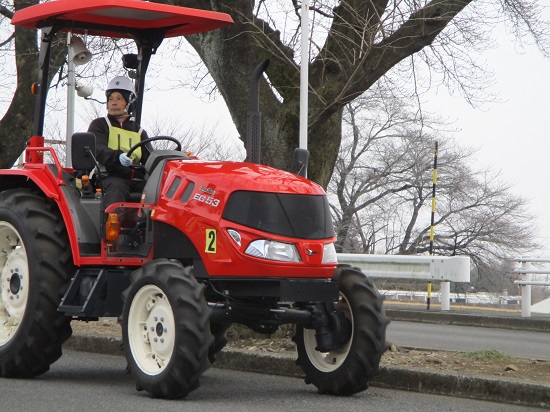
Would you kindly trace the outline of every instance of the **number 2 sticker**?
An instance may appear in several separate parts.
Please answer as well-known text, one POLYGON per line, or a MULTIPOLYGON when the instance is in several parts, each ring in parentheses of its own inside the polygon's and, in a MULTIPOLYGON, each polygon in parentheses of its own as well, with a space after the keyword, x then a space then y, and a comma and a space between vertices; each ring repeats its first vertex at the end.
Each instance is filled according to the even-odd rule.
POLYGON ((206 229, 206 245, 205 252, 208 253, 216 253, 216 230, 214 229, 206 229))

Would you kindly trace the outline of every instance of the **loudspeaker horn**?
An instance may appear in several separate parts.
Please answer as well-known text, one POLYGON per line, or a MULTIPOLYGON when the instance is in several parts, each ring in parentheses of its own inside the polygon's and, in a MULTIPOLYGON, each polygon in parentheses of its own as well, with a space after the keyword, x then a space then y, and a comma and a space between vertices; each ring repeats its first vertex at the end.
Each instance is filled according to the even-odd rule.
POLYGON ((86 47, 83 41, 80 37, 72 35, 71 38, 70 47, 72 52, 73 58, 73 63, 76 65, 82 65, 87 63, 91 60, 92 54, 86 47))

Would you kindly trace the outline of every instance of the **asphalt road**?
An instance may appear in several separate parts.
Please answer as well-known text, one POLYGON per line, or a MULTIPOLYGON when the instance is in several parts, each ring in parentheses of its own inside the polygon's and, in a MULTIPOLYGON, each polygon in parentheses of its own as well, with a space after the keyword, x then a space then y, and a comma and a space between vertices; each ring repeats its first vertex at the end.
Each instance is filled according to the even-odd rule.
POLYGON ((464 326, 392 321, 387 329, 387 340, 399 346, 410 346, 414 347, 447 350, 474 351, 495 349, 516 357, 543 359, 550 359, 550 334, 546 333, 492 328, 484 328, 464 326))
POLYGON ((174 411, 275 412, 326 411, 337 410, 349 412, 384 410, 439 412, 444 410, 461 411, 512 411, 534 411, 538 409, 459 398, 423 394, 411 392, 373 388, 351 397, 335 397, 317 394, 314 388, 300 379, 215 369, 208 370, 202 379, 202 386, 184 400, 174 401, 151 399, 143 392, 136 392, 132 378, 125 373, 124 357, 95 354, 65 350, 64 355, 49 372, 38 378, 26 380, 16 380, 0 379, 0 398, 1 410, 22 412, 57 411, 129 411, 133 412, 159 410, 165 412, 174 411))

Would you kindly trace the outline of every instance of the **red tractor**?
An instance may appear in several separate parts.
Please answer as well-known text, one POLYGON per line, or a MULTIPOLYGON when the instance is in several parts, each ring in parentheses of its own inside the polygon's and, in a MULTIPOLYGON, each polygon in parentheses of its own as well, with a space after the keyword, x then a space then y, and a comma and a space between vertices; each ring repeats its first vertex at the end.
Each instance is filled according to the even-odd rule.
POLYGON ((22 9, 14 14, 12 25, 42 30, 38 80, 33 89, 36 100, 33 134, 26 149, 26 162, 22 167, 0 170, 0 375, 4 377, 32 377, 42 374, 61 356, 63 343, 70 337, 72 319, 93 321, 103 317, 120 317, 125 355, 138 387, 155 397, 181 398, 199 386, 199 378, 226 343, 226 329, 233 323, 243 324, 260 333, 272 334, 283 324, 296 324, 297 363, 304 369, 306 383, 313 383, 322 394, 349 395, 367 388, 369 380, 377 373, 381 356, 386 348, 385 333, 388 322, 383 309, 383 299, 369 279, 356 268, 338 265, 334 245, 335 237, 326 195, 321 187, 300 175, 306 165, 299 151, 292 171, 283 171, 253 162, 203 161, 186 157, 178 141, 175 150, 154 150, 145 166, 145 190, 133 201, 104 206, 101 198, 86 196, 77 186, 76 173, 99 167, 95 159, 95 135, 76 132, 72 137, 72 168, 62 166, 52 148, 44 146, 43 128, 48 85, 50 48, 57 34, 67 32, 135 40, 138 53, 124 57, 125 66, 134 71, 137 97, 136 118, 140 121, 147 64, 164 39, 217 29, 233 22, 227 14, 135 0, 56 0, 22 9), (44 163, 44 152, 50 153, 53 163, 44 163))

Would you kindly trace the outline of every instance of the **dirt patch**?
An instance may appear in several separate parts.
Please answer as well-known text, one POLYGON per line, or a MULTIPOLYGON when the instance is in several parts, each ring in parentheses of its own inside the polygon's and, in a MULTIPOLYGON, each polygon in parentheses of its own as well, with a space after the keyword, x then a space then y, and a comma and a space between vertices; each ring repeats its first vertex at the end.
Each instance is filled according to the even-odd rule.
MULTIPOLYGON (((405 367, 424 368, 439 372, 450 372, 465 375, 481 376, 525 382, 540 383, 550 385, 550 361, 535 359, 505 357, 501 359, 493 359, 489 354, 483 359, 471 359, 470 353, 446 351, 438 351, 400 348, 396 348, 392 351, 385 352, 381 364, 405 367)), ((482 358, 484 353, 479 353, 482 358)))
MULTIPOLYGON (((409 368, 424 369, 437 372, 489 377, 493 378, 550 385, 550 361, 534 359, 505 357, 494 352, 480 353, 470 353, 447 351, 424 350, 398 347, 392 345, 382 358, 381 365, 409 368)), ((291 330, 284 330, 275 337, 270 338, 258 337, 254 333, 232 328, 228 332, 229 341, 226 347, 243 349, 258 352, 295 352, 295 346, 291 339, 291 330)), ((115 337, 121 337, 121 329, 115 319, 101 319, 96 322, 73 321, 71 325, 75 333, 94 334, 115 337)))
POLYGON ((71 324, 74 333, 91 334, 114 337, 121 337, 121 327, 115 319, 107 318, 103 318, 97 321, 85 322, 87 321, 72 321, 71 324))

